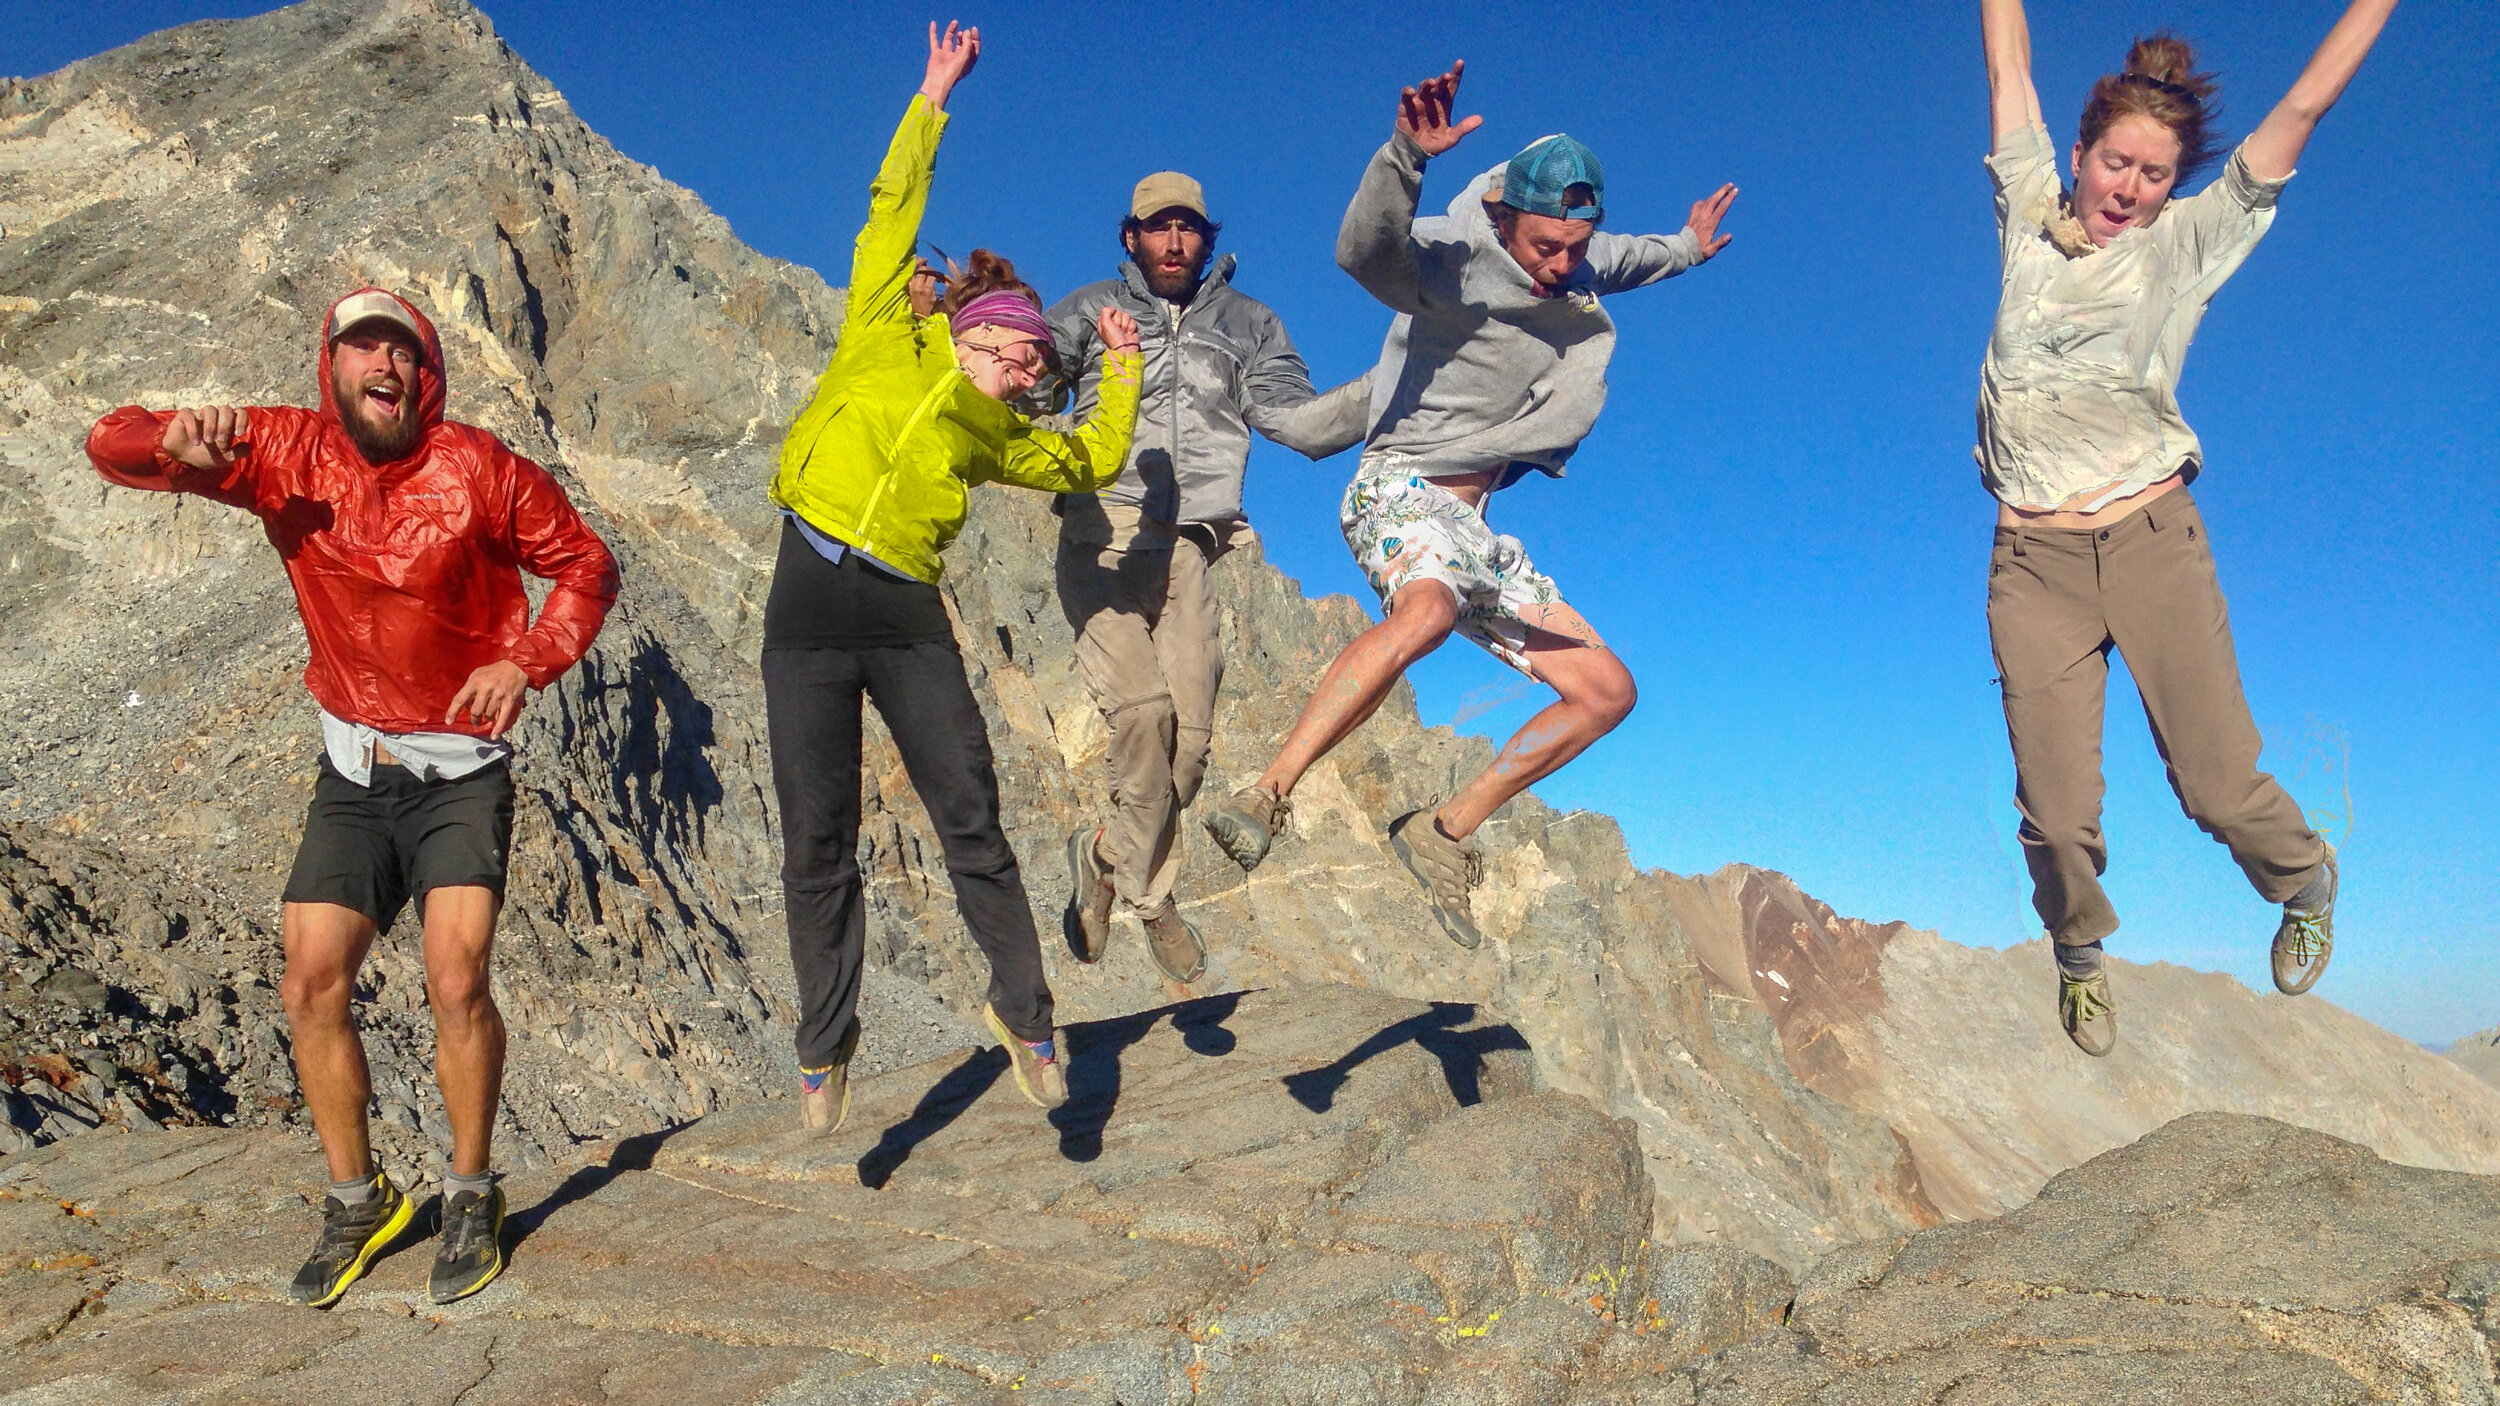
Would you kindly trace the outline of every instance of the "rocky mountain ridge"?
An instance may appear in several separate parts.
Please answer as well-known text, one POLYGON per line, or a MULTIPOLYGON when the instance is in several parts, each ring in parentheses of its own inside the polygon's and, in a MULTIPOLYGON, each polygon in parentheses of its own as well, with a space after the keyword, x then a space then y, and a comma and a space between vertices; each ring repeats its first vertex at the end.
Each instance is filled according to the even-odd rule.
MULTIPOLYGON (((830 350, 842 302, 813 272, 748 251, 696 198, 610 148, 461 0, 312 1, 249 20, 183 26, 50 75, 0 85, 0 644, 0 1050, 16 1147, 97 1125, 283 1123, 295 1114, 274 998, 276 898, 317 747, 291 600, 253 525, 220 507, 102 487, 78 451, 87 423, 111 405, 309 400, 319 308, 360 282, 402 287, 437 319, 450 363, 451 410, 552 467, 620 553, 628 592, 591 658, 524 717, 516 855, 496 986, 515 1034, 501 1147, 522 1168, 786 1092, 792 1005, 754 653, 774 530, 763 491, 777 438, 830 350)), ((1795 1268, 1838 1246, 2019 1205, 2053 1174, 2198 1107, 2241 1107, 2327 1128, 2425 1165, 2500 1173, 2500 1095, 2332 1010, 2121 969, 2137 1062, 2082 1063, 2049 1021, 2044 955, 1978 952, 1834 915, 1777 874, 1738 866, 1698 880, 1638 870, 1611 820, 1520 801, 1487 828, 1486 948, 1464 954, 1441 939, 1378 827, 1479 766, 1486 744, 1420 725, 1404 690, 1298 794, 1295 826, 1249 879, 1198 845, 1180 887, 1212 947, 1206 980, 1168 991, 1129 929, 1098 968, 1048 954, 1068 1019, 1114 1018, 1193 993, 1354 987, 1497 1012, 1533 1047, 1541 1082, 1631 1121, 1654 1195, 1655 1239, 1729 1244, 1795 1268), (2050 1088, 2094 1098, 2092 1119, 2061 1128, 2050 1088), (2205 1040, 2193 1017, 2218 1010, 2234 1037, 2205 1040)), ((1059 841, 1104 806, 1103 730, 1051 589, 1055 525, 1037 496, 985 489, 949 558, 947 597, 992 734, 1010 826, 1048 930, 1064 892, 1059 841)), ((873 918, 863 1070, 892 1069, 972 1046, 982 975, 898 758, 872 725, 862 844, 873 918)), ((1209 796, 1252 772, 1323 664, 1366 620, 1345 597, 1311 601, 1250 547, 1218 565, 1228 667, 1209 796)), ((440 1141, 420 974, 407 942, 377 950, 366 1007, 387 1158, 417 1169, 440 1141)))

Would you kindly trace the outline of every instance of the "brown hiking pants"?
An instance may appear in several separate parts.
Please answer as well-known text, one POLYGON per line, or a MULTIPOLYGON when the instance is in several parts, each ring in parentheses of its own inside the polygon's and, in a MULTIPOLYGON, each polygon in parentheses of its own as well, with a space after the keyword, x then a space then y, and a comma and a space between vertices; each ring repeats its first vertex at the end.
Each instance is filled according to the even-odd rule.
POLYGON ((1070 498, 1064 510, 1056 571, 1059 596, 1075 635, 1078 661, 1110 732, 1106 761, 1114 810, 1103 847, 1119 899, 1142 919, 1169 904, 1180 865, 1179 818, 1198 793, 1211 747, 1213 714, 1223 672, 1220 624, 1209 578, 1211 565, 1251 532, 1246 524, 1193 524, 1174 529, 1138 519, 1137 509, 1070 498))
POLYGON ((2101 745, 2109 650, 2122 654, 2138 688, 2174 790, 2188 816, 2229 850, 2258 893, 2271 903, 2289 899, 2323 864, 2326 849, 2292 798, 2272 776, 2258 769, 2261 741, 2242 691, 2227 613, 2200 513, 2183 488, 2102 529, 1997 528, 1990 567, 1988 617, 2017 774, 2018 831, 2034 886, 2034 906, 2053 940, 2075 946, 2100 940, 2119 926, 2099 879, 2108 859, 2101 827, 2101 745))

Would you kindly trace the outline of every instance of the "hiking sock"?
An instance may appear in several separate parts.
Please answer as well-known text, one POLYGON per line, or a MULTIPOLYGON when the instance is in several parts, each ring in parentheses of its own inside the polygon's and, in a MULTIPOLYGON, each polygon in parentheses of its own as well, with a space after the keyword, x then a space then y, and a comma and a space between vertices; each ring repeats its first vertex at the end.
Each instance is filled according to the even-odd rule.
POLYGON ((463 1174, 447 1172, 443 1180, 443 1199, 447 1203, 462 1192, 468 1192, 483 1196, 491 1192, 496 1175, 489 1169, 475 1174, 463 1174))
POLYGON ((380 1178, 369 1173, 358 1179, 347 1181, 333 1181, 329 1183, 329 1196, 339 1201, 342 1206, 352 1208, 363 1204, 380 1194, 380 1178))
POLYGON ((2284 904, 2287 908, 2306 913, 2315 913, 2325 908, 2333 892, 2333 868, 2331 864, 2322 865, 2316 874, 2294 895, 2284 904))
POLYGON ((1020 1042, 1045 1061, 1055 1060, 1055 1038, 1038 1041, 1023 1040, 1019 1037, 1020 1042))
POLYGON ((2061 973, 2067 977, 2080 980, 2096 975, 2103 969, 2104 945, 2098 940, 2087 944, 2073 945, 2060 943, 2055 945, 2056 957, 2061 973))
POLYGON ((820 1091, 832 1072, 839 1066, 834 1063, 818 1068, 801 1067, 800 1071, 804 1093, 814 1093, 820 1091))

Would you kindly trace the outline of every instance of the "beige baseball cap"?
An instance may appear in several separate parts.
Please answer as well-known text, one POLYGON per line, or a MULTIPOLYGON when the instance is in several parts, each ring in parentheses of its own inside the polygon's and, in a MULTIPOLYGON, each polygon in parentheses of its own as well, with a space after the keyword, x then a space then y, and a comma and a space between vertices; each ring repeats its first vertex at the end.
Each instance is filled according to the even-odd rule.
POLYGON ((358 323, 377 319, 389 322, 405 330, 422 346, 425 340, 424 333, 399 299, 386 292, 369 289, 345 297, 334 307, 326 334, 326 340, 334 340, 358 323))
POLYGON ((1132 217, 1141 220, 1165 210, 1176 208, 1189 210, 1203 220, 1209 219, 1202 188, 1196 180, 1180 172, 1165 171, 1151 174, 1138 182, 1132 195, 1132 217))

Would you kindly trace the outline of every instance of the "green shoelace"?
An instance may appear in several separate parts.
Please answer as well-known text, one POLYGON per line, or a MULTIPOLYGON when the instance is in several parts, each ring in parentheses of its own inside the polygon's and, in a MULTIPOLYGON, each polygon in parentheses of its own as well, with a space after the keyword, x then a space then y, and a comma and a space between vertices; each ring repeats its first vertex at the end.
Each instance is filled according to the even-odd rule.
POLYGON ((2086 1024, 2108 1013, 2111 1007, 2106 994, 2105 978, 2097 976, 2084 980, 2062 978, 2061 1007, 2064 1018, 2071 1027, 2086 1024))
POLYGON ((2331 939, 2327 914, 2286 909, 2288 936, 2285 946, 2295 961, 2304 966, 2324 952, 2331 939))

